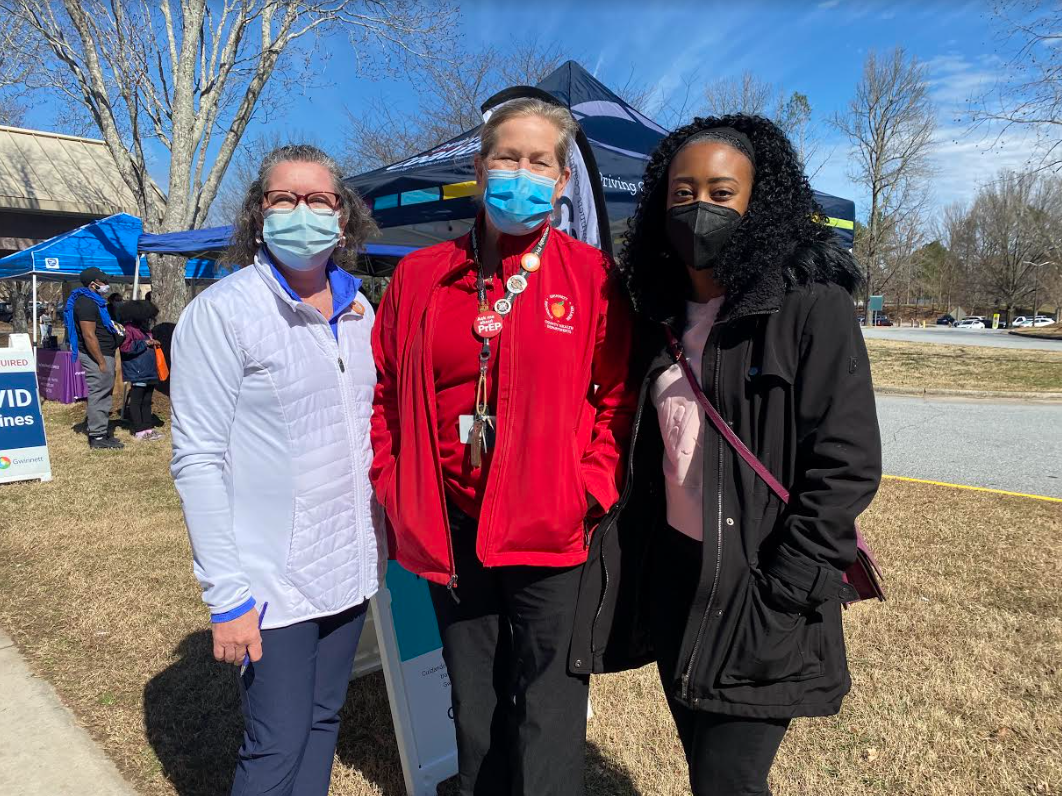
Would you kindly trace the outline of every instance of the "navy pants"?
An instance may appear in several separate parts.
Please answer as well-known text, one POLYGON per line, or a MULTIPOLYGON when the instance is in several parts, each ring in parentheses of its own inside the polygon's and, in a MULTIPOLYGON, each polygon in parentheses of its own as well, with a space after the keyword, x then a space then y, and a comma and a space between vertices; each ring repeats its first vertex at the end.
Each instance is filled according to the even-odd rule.
POLYGON ((241 681, 245 730, 231 796, 291 796, 325 796, 328 791, 339 727, 339 711, 345 700, 353 662, 366 613, 367 602, 334 615, 262 632, 263 657, 249 666, 241 681))

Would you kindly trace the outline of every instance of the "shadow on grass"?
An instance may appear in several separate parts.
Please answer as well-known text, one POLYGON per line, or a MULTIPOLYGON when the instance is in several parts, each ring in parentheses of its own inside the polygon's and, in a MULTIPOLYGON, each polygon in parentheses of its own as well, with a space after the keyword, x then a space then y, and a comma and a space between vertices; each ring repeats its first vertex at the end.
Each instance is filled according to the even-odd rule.
POLYGON ((144 719, 147 738, 160 764, 162 772, 180 796, 216 796, 229 793, 243 726, 236 671, 235 667, 219 665, 213 658, 211 636, 208 630, 189 634, 176 648, 179 659, 149 681, 144 690, 144 719))
MULTIPOLYGON (((218 665, 213 659, 210 632, 204 631, 188 635, 177 648, 178 660, 150 680, 144 690, 145 727, 148 740, 160 764, 162 773, 180 796, 216 796, 229 792, 243 730, 243 723, 235 667, 218 665)), ((382 796, 406 796, 400 761, 383 675, 378 673, 352 681, 342 712, 337 754, 342 765, 359 773, 378 788, 382 796)), ((586 755, 586 793, 590 796, 641 796, 626 770, 618 766, 593 743, 588 743, 586 755)), ((458 792, 455 778, 440 785, 439 796, 455 796, 458 792)))

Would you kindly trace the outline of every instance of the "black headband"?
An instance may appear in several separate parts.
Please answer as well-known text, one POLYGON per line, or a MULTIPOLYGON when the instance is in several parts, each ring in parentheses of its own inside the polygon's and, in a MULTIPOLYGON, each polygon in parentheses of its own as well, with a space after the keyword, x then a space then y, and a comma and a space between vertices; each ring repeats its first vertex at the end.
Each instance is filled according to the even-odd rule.
POLYGON ((756 164, 753 145, 748 137, 743 133, 731 127, 715 127, 693 133, 683 141, 672 156, 672 159, 688 145, 705 141, 718 141, 733 147, 746 156, 755 168, 756 164))

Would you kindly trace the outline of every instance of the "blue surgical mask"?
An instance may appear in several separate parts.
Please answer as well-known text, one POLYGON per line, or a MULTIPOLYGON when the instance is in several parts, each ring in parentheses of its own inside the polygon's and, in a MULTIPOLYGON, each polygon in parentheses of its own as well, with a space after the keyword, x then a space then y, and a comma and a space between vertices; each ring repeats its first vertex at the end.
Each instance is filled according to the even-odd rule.
POLYGON ((313 212, 303 204, 299 204, 295 209, 289 212, 267 211, 264 217, 263 238, 272 255, 283 265, 290 269, 298 271, 312 271, 323 266, 337 245, 340 233, 338 213, 320 214, 313 212))
POLYGON ((492 224, 502 233, 516 236, 528 234, 541 226, 553 210, 553 192, 558 180, 523 169, 513 170, 494 169, 487 171, 487 182, 484 198, 485 210, 492 224))

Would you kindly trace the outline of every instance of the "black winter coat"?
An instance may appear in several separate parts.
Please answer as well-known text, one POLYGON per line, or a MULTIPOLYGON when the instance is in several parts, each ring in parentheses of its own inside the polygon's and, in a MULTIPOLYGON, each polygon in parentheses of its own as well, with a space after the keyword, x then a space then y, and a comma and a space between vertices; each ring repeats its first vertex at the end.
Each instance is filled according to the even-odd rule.
MULTIPOLYGON (((873 500, 881 475, 880 439, 867 354, 849 292, 858 280, 851 255, 827 243, 798 251, 778 273, 765 275, 750 291, 726 301, 705 347, 699 383, 734 431, 792 494, 787 508, 706 420, 704 446, 704 540, 700 581, 669 690, 672 697, 691 708, 737 716, 783 718, 834 714, 850 687, 841 619, 842 601, 853 595, 841 575, 856 557, 855 519, 873 500)), ((568 667, 578 673, 621 671, 654 660, 648 621, 649 575, 654 538, 667 525, 662 466, 663 444, 649 386, 672 363, 661 327, 645 330, 641 386, 624 495, 595 530, 583 576, 568 667)))

